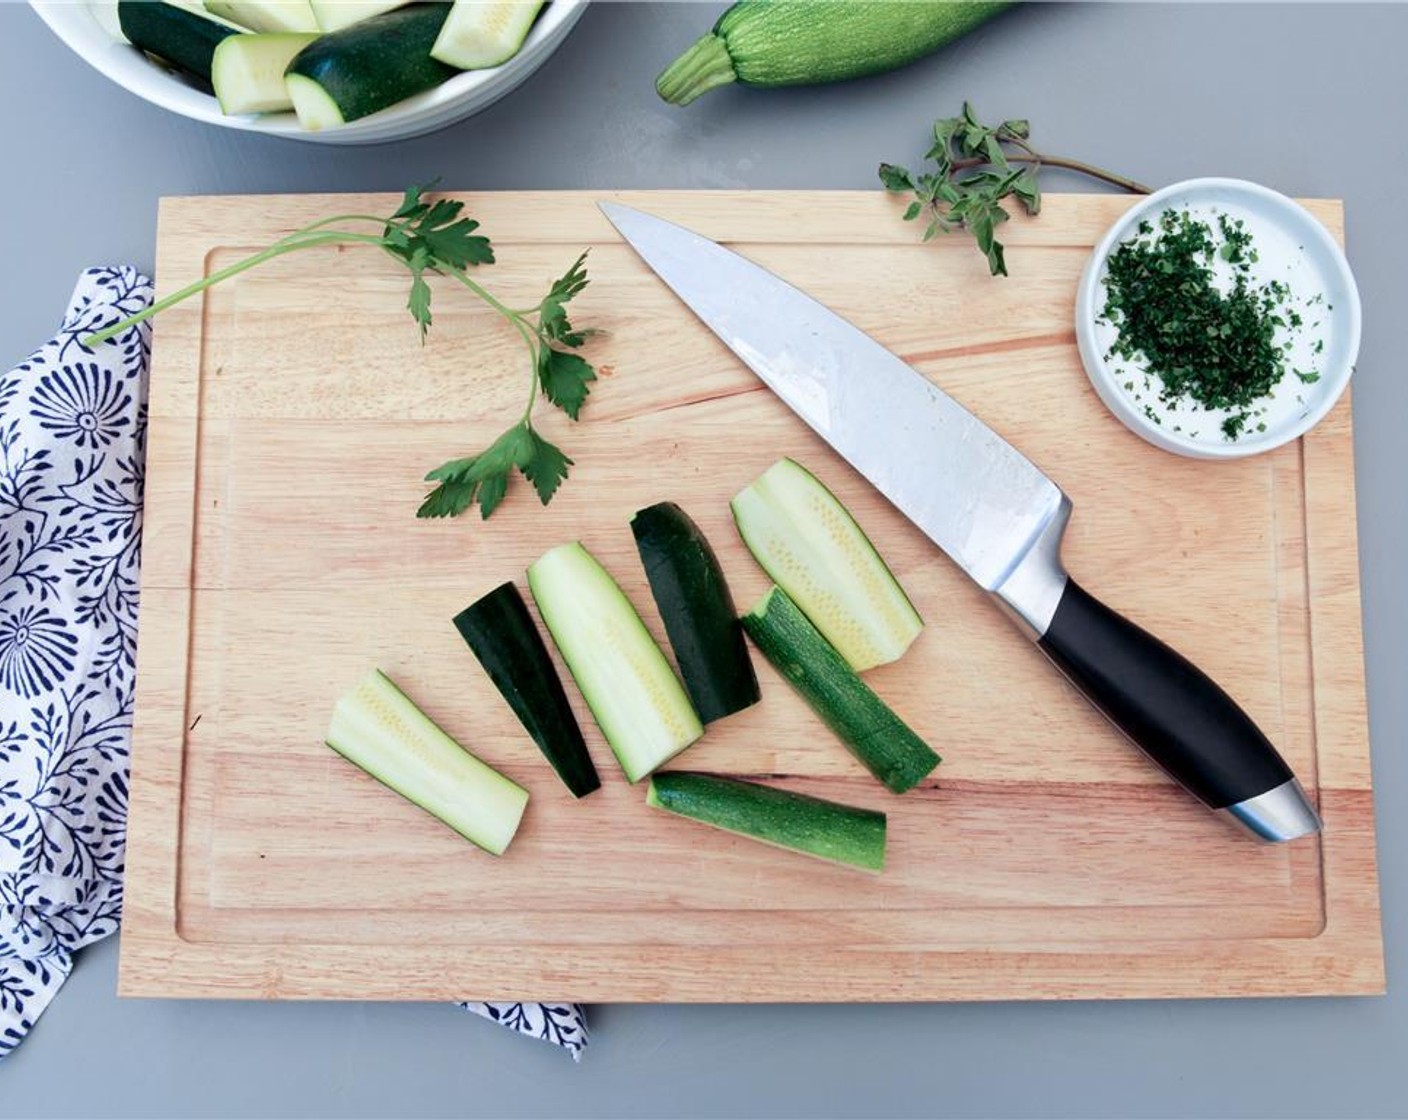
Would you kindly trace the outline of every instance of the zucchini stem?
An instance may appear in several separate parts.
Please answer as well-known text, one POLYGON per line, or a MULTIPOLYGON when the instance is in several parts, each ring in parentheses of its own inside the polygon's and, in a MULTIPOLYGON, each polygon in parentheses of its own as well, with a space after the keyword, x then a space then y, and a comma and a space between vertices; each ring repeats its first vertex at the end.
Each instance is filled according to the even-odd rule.
POLYGON ((685 105, 712 89, 736 81, 737 75, 726 42, 713 32, 702 37, 664 70, 657 79, 656 88, 660 97, 667 102, 678 105, 685 105))

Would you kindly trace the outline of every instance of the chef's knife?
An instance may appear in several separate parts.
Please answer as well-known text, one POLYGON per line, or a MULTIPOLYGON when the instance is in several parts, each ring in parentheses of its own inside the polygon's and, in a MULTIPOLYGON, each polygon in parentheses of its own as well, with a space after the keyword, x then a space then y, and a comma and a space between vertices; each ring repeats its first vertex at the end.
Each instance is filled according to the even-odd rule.
POLYGON ((621 205, 602 202, 601 209, 629 244, 681 299, 754 373, 988 593, 1083 694, 1154 761, 1198 798, 1265 840, 1284 841, 1319 831, 1320 821, 1291 770, 1252 720, 1216 683, 1167 645, 1099 602, 1065 573, 1059 549, 1072 504, 1058 486, 1002 438, 894 354, 823 305, 742 256, 680 226, 621 205))

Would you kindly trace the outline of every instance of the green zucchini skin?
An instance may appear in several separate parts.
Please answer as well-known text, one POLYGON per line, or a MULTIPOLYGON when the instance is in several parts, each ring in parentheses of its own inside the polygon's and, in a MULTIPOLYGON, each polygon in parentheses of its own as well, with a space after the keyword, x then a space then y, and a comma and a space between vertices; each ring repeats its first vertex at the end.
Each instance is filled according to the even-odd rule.
POLYGON ((148 0, 118 0, 118 18, 122 34, 134 45, 210 83, 213 54, 217 45, 229 36, 241 34, 236 28, 170 4, 148 0))
POLYGON ((369 115, 446 81, 460 71, 432 58, 430 52, 451 9, 451 3, 416 3, 379 14, 318 38, 292 60, 286 74, 302 76, 319 85, 340 110, 344 123, 369 115))
POLYGON ((878 697, 781 589, 774 586, 759 604, 742 618, 745 630, 765 656, 870 772, 895 794, 904 793, 922 781, 942 760, 901 718, 878 697))
POLYGON ((600 780, 561 681, 544 642, 518 589, 512 582, 505 582, 455 616, 452 622, 523 725, 574 797, 580 798, 600 788, 600 780))
POLYGON ((711 33, 701 38, 657 78, 657 91, 666 102, 685 105, 710 89, 735 81, 758 88, 818 84, 864 77, 900 68, 946 45, 1011 5, 973 0, 739 0, 720 16, 711 33))
POLYGON ((705 535, 677 504, 666 501, 638 511, 630 521, 637 548, 688 693, 702 722, 707 724, 758 703, 760 692, 734 602, 717 558, 705 535))
POLYGON ((878 871, 883 868, 886 840, 886 815, 882 812, 849 806, 759 784, 698 773, 667 771, 652 776, 646 804, 728 831, 827 860, 878 871))

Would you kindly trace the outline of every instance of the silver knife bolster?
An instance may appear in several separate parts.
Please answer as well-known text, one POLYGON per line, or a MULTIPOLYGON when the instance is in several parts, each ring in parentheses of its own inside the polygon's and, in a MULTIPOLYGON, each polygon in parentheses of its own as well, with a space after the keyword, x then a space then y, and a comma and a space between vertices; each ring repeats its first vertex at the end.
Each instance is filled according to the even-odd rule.
POLYGON ((1058 507, 1044 528, 1012 570, 990 593, 1003 611, 1032 642, 1040 640, 1050 626, 1067 584, 1068 576, 1061 559, 1061 545, 1072 507, 1071 500, 1062 493, 1058 507))

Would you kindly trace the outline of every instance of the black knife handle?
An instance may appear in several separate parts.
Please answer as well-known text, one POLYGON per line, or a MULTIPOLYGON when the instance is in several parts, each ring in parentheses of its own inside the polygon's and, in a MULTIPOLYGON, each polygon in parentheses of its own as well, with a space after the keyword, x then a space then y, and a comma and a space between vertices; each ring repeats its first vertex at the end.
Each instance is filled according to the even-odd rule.
POLYGON ((1255 723, 1222 688, 1184 657, 1086 592, 1069 578, 1053 615, 1038 644, 1090 701, 1170 775, 1214 810, 1224 808, 1263 794, 1292 780, 1294 774, 1255 723))

